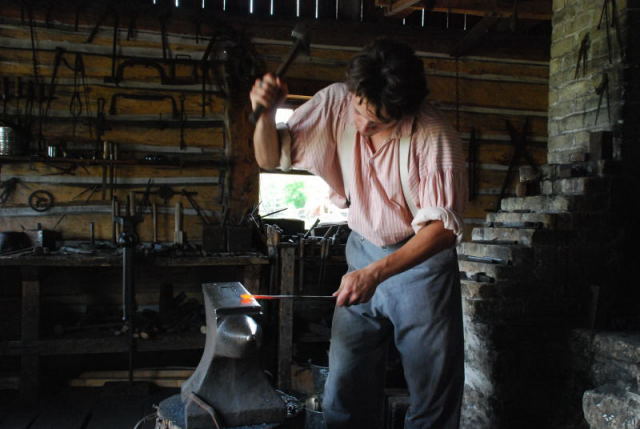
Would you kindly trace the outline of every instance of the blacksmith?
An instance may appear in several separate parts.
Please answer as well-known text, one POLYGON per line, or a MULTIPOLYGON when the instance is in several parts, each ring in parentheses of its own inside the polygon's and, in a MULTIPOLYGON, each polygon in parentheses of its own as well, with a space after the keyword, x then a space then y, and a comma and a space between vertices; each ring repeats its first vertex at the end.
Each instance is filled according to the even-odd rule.
POLYGON ((349 269, 336 292, 337 302, 333 320, 328 376, 323 407, 328 428, 381 428, 385 364, 389 341, 393 341, 400 352, 411 402, 404 424, 407 429, 458 429, 464 378, 462 321, 459 276, 455 245, 462 237, 463 227, 461 216, 467 196, 465 162, 459 137, 438 111, 425 100, 428 92, 422 63, 408 45, 388 39, 380 39, 368 46, 351 60, 345 82, 328 86, 295 111, 287 124, 275 124, 275 110, 287 94, 287 84, 270 73, 256 81, 250 93, 252 105, 262 104, 267 109, 257 122, 254 134, 255 157, 262 168, 303 169, 321 177, 330 185, 334 203, 349 208, 348 223, 352 231, 348 241, 346 253, 349 269))

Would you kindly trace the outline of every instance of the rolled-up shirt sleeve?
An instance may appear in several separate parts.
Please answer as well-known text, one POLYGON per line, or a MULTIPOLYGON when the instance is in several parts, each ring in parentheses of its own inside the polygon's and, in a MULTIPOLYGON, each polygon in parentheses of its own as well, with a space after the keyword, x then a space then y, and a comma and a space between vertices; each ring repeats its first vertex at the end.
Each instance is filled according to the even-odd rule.
POLYGON ((461 141, 456 131, 447 125, 429 127, 429 132, 422 136, 426 144, 415 153, 417 162, 415 166, 418 170, 419 182, 414 185, 418 195, 418 210, 413 219, 411 225, 416 233, 430 222, 439 220, 443 222, 444 228, 450 230, 456 235, 458 244, 462 241, 464 230, 463 213, 468 194, 467 183, 467 173, 461 141))
POLYGON ((344 84, 333 84, 320 91, 309 100, 297 108, 286 124, 277 124, 281 150, 280 157, 280 170, 287 171, 292 168, 308 171, 323 178, 328 184, 332 190, 332 200, 338 204, 345 199, 341 172, 336 148, 338 137, 344 128, 339 120, 345 114, 348 105, 346 96, 348 92, 344 84))

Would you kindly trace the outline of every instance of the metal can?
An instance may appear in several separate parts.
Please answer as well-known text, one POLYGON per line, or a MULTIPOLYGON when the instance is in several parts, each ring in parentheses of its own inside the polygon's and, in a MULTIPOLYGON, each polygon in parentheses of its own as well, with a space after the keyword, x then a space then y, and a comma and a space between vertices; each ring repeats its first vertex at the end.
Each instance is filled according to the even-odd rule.
POLYGON ((5 156, 18 155, 19 151, 17 145, 16 136, 15 132, 12 127, 4 126, 0 126, 0 156, 5 156))
POLYGON ((47 146, 47 156, 50 158, 56 158, 61 156, 60 151, 61 153, 60 148, 58 145, 51 144, 47 146))

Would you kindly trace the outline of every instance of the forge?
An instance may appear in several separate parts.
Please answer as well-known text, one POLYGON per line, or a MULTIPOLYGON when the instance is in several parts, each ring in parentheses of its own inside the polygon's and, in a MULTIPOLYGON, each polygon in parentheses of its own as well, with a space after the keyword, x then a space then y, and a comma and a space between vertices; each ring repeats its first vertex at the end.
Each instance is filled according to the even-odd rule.
POLYGON ((250 294, 240 282, 225 283, 206 283, 202 285, 205 306, 207 330, 204 352, 200 362, 193 374, 181 387, 181 393, 168 398, 161 402, 158 409, 158 429, 267 428, 277 427, 286 419, 289 397, 275 390, 271 385, 260 365, 259 353, 262 341, 262 330, 260 322, 262 308, 255 299, 242 299, 241 295, 250 294))

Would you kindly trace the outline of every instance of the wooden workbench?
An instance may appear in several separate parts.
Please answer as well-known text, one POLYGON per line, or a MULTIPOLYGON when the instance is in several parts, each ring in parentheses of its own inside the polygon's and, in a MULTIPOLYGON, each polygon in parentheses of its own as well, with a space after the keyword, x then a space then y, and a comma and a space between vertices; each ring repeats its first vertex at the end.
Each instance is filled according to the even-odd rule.
MULTIPOLYGON (((87 267, 121 267, 123 258, 119 255, 76 255, 10 256, 0 257, 0 267, 19 267, 21 275, 21 323, 20 340, 0 341, 0 355, 9 355, 20 356, 21 362, 19 388, 21 399, 34 400, 38 397, 40 356, 53 355, 126 352, 128 348, 126 336, 118 337, 58 339, 41 339, 39 330, 40 320, 40 297, 41 293, 40 270, 45 267, 64 267, 68 268, 87 267)), ((234 266, 242 269, 242 280, 247 289, 260 292, 260 277, 261 267, 269 263, 267 256, 254 253, 203 257, 140 257, 139 263, 141 267, 172 267, 183 268, 187 267, 234 266)), ((137 351, 153 351, 197 349, 204 347, 204 336, 200 334, 190 335, 175 334, 138 342, 137 351)))

